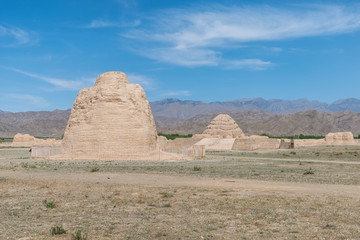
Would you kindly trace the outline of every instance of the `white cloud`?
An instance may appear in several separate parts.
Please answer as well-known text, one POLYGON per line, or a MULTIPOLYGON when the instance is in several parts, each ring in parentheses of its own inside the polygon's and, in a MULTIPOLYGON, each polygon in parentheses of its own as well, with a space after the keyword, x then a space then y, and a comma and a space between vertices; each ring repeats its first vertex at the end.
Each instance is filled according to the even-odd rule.
POLYGON ((141 24, 141 20, 137 19, 133 20, 135 21, 129 22, 123 22, 121 23, 108 21, 100 20, 93 20, 90 24, 85 27, 87 28, 100 28, 117 27, 136 27, 140 25, 141 24))
POLYGON ((189 90, 178 90, 174 91, 168 90, 169 91, 164 91, 161 95, 165 97, 183 96, 190 96, 191 94, 189 90))
POLYGON ((139 84, 144 88, 147 90, 149 90, 154 89, 156 84, 154 80, 151 78, 147 76, 131 73, 127 73, 129 74, 126 74, 130 83, 134 83, 139 84))
MULTIPOLYGON (((272 41, 296 38, 341 34, 360 30, 360 9, 359 5, 348 6, 330 5, 299 6, 285 9, 266 6, 244 7, 225 7, 218 5, 214 5, 203 8, 170 10, 148 19, 153 27, 130 31, 122 36, 141 42, 145 41, 152 42, 155 46, 149 50, 149 45, 145 48, 137 50, 138 52, 150 58, 177 65, 188 66, 196 66, 221 65, 221 49, 228 48, 234 45, 262 41, 272 41)), ((280 52, 282 48, 270 48, 269 50, 280 52)))
POLYGON ((173 31, 169 31, 162 34, 155 35, 154 39, 170 42, 178 48, 182 48, 212 46, 220 46, 227 42, 244 42, 261 41, 280 40, 282 39, 335 34, 354 31, 360 29, 360 9, 351 9, 340 6, 320 6, 311 9, 291 10, 286 10, 267 7, 245 8, 219 8, 219 10, 202 12, 186 13, 181 12, 175 13, 174 22, 169 25, 179 26, 173 31))
POLYGON ((272 66, 272 63, 269 61, 265 61, 258 59, 244 59, 240 60, 236 60, 226 61, 226 63, 224 67, 226 69, 239 69, 258 70, 264 70, 272 66))
POLYGON ((214 66, 218 65, 219 57, 219 53, 215 51, 208 49, 193 48, 187 49, 163 48, 150 49, 152 50, 143 51, 139 53, 146 56, 149 58, 157 60, 162 62, 166 62, 182 66, 214 66))
POLYGON ((137 6, 137 1, 135 0, 118 0, 116 1, 124 7, 128 8, 132 7, 137 6))
POLYGON ((15 72, 34 78, 48 83, 58 88, 57 90, 79 90, 85 87, 89 87, 90 83, 94 81, 91 79, 83 78, 80 80, 67 80, 49 77, 20 70, 21 69, 13 68, 6 68, 8 69, 15 72))
POLYGON ((272 52, 279 53, 283 51, 283 49, 279 47, 264 47, 264 49, 272 52))
POLYGON ((44 99, 44 98, 27 94, 4 94, 2 98, 6 98, 6 101, 10 101, 8 100, 15 102, 19 101, 20 102, 28 104, 26 105, 31 105, 39 107, 46 107, 51 105, 44 99))
POLYGON ((0 25, 0 45, 5 46, 11 46, 22 45, 27 44, 32 42, 32 40, 30 36, 30 33, 20 28, 12 26, 6 26, 0 25))
POLYGON ((89 28, 97 28, 112 27, 117 25, 116 23, 107 21, 99 20, 94 20, 86 27, 89 28))

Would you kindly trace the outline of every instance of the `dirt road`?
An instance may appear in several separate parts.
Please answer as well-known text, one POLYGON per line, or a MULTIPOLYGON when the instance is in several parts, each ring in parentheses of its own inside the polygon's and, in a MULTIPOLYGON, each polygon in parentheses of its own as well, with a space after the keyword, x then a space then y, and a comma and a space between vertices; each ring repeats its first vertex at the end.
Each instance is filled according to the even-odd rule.
POLYGON ((76 182, 111 184, 132 185, 167 186, 203 187, 210 188, 231 189, 235 191, 240 191, 246 193, 274 193, 306 195, 320 195, 343 196, 360 198, 360 186, 352 186, 344 185, 295 183, 289 182, 274 182, 253 180, 237 179, 214 178, 187 176, 176 176, 152 174, 121 173, 103 173, 99 172, 93 173, 45 173, 4 170, 0 170, 0 178, 23 180, 48 180, 53 181, 76 182))

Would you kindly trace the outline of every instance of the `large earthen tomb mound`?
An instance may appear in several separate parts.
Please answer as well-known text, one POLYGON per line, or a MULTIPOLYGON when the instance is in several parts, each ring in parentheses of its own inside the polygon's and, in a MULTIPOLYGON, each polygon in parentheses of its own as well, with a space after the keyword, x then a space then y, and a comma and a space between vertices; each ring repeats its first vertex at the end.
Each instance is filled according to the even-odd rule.
POLYGON ((98 160, 160 160, 180 157, 160 151, 157 141, 157 133, 154 119, 145 93, 141 86, 137 84, 130 84, 125 74, 121 72, 107 72, 100 75, 97 79, 94 87, 84 89, 80 91, 74 103, 64 136, 60 155, 52 156, 52 159, 98 160))
POLYGON ((229 115, 225 114, 219 114, 213 119, 204 131, 203 133, 198 135, 197 137, 208 137, 227 138, 239 138, 245 136, 245 135, 236 122, 229 115))

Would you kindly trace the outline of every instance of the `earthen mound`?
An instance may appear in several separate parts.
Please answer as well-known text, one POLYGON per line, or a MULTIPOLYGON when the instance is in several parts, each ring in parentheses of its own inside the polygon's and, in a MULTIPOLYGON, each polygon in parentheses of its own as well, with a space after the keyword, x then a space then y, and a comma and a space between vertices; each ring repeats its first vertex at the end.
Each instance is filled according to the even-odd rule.
POLYGON ((353 134, 350 132, 337 132, 335 133, 328 133, 325 137, 326 144, 337 145, 352 145, 357 144, 355 140, 354 139, 353 134))
POLYGON ((61 140, 51 139, 42 139, 36 138, 28 134, 23 134, 19 133, 14 136, 13 141, 11 144, 13 146, 25 146, 29 147, 34 146, 58 146, 61 144, 61 140))
POLYGON ((220 114, 213 119, 207 127, 203 133, 204 136, 209 136, 221 138, 239 138, 245 136, 245 135, 238 125, 229 115, 225 114, 220 114))
POLYGON ((80 91, 74 103, 64 136, 61 154, 51 158, 56 159, 103 160, 159 160, 165 158, 169 158, 169 154, 161 152, 157 141, 157 133, 153 116, 145 93, 141 86, 137 84, 130 84, 125 74, 121 72, 106 72, 98 77, 94 87, 84 89, 80 91))
POLYGON ((13 141, 13 143, 19 143, 30 142, 35 141, 35 137, 32 136, 28 134, 24 134, 18 133, 14 136, 13 141))

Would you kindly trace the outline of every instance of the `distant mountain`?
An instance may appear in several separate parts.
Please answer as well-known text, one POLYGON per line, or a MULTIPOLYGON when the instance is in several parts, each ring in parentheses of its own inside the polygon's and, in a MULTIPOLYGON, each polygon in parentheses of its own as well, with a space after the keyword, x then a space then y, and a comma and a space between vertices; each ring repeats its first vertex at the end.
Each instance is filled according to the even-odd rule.
POLYGON ((350 98, 348 99, 344 99, 333 102, 335 103, 330 104, 328 108, 330 112, 335 112, 344 111, 348 110, 354 112, 360 112, 360 99, 350 98))
MULTIPOLYGON (((306 135, 314 135, 323 136, 330 132, 346 131, 350 131, 357 137, 360 133, 360 113, 355 113, 348 111, 333 113, 321 113, 314 110, 303 112, 294 114, 280 115, 274 115, 261 111, 252 111, 228 112, 226 113, 233 117, 245 134, 250 135, 265 133, 274 136, 291 136, 303 134, 306 135)), ((209 114, 199 115, 190 119, 169 121, 163 118, 155 118, 157 126, 158 132, 165 133, 191 134, 202 133, 206 127, 210 122, 218 113, 207 113, 209 114)))
POLYGON ((316 110, 320 112, 328 112, 348 110, 356 112, 360 112, 360 100, 354 99, 340 100, 342 101, 346 101, 346 103, 337 101, 331 105, 317 101, 310 101, 306 99, 290 100, 282 100, 276 99, 266 100, 262 98, 252 98, 248 99, 241 99, 232 101, 207 103, 199 101, 183 101, 176 99, 166 99, 159 101, 152 102, 150 103, 154 116, 159 117, 164 117, 176 119, 188 119, 200 114, 205 114, 213 112, 240 111, 255 110, 259 110, 275 114, 285 114, 308 111, 309 110, 316 110))
POLYGON ((21 112, 15 113, 7 112, 0 114, 0 137, 13 137, 17 133, 26 133, 34 136, 43 137, 61 137, 65 130, 70 113, 70 110, 56 110, 51 112, 43 111, 39 111, 21 112))
MULTIPOLYGON (((197 133, 201 133, 209 122, 219 113, 228 113, 235 119, 246 134, 258 134, 265 133, 278 136, 283 135, 295 135, 299 134, 316 135, 324 135, 329 132, 338 131, 351 131, 356 135, 360 134, 360 100, 354 98, 339 100, 331 104, 323 103, 316 101, 310 101, 306 99, 290 100, 265 100, 261 98, 254 98, 250 99, 241 99, 232 101, 207 103, 199 101, 183 101, 176 99, 166 99, 150 103, 157 126, 158 132, 167 133, 192 134, 197 133)), ((62 137, 70 114, 70 110, 56 110, 51 112, 42 111, 38 112, 23 112, 15 113, 0 111, 0 137, 12 137, 17 133, 27 133, 34 136, 45 137, 62 137)))

